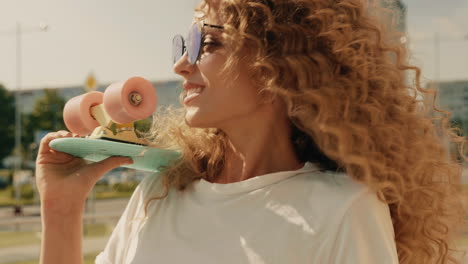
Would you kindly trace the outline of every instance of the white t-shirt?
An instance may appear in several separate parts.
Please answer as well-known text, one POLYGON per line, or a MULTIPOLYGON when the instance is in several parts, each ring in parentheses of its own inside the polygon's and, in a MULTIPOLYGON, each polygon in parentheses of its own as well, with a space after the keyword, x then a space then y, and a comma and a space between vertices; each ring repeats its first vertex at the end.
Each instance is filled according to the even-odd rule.
POLYGON ((216 184, 201 180, 194 183, 192 187, 183 192, 171 190, 165 199, 152 201, 148 209, 148 218, 144 217, 144 205, 148 197, 153 197, 160 192, 159 178, 155 176, 147 176, 134 192, 105 249, 96 259, 97 264, 134 264, 161 263, 179 264, 194 263, 207 264, 232 263, 238 264, 289 263, 300 264, 304 263, 325 264, 345 263, 354 264, 393 264, 398 262, 393 228, 388 206, 378 200, 376 194, 371 192, 366 186, 355 181, 345 174, 330 172, 319 172, 313 163, 306 163, 304 167, 295 171, 286 171, 267 174, 236 183, 226 184, 216 184))

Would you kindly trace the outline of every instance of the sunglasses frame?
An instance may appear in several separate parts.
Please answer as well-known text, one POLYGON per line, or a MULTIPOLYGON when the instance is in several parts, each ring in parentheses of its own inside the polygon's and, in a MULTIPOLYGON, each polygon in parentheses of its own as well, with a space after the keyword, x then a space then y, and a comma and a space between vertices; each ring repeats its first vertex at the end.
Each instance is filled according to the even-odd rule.
POLYGON ((203 28, 207 27, 219 29, 224 29, 224 27, 219 25, 207 24, 203 20, 201 28, 198 23, 194 23, 191 27, 188 35, 186 39, 181 34, 174 36, 172 43, 172 55, 174 64, 187 53, 188 58, 188 62, 192 65, 196 64, 200 57, 202 44, 203 28), (189 36, 191 40, 192 39, 196 39, 198 36, 199 40, 193 45, 198 45, 194 49, 196 56, 189 54, 189 50, 187 48, 187 44, 190 45, 190 43, 186 43, 189 41, 189 36), (197 37, 190 37, 192 32, 195 32, 197 35, 197 37), (195 26, 199 30, 193 31, 195 26))

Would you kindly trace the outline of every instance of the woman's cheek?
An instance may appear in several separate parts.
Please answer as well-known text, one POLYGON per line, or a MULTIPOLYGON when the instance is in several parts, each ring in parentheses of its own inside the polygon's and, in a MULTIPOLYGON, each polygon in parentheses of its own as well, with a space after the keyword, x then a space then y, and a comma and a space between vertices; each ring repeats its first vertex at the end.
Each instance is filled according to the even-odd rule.
POLYGON ((201 72, 207 75, 212 75, 218 73, 223 66, 226 60, 225 56, 216 52, 214 53, 207 53, 202 55, 199 61, 199 67, 201 72))

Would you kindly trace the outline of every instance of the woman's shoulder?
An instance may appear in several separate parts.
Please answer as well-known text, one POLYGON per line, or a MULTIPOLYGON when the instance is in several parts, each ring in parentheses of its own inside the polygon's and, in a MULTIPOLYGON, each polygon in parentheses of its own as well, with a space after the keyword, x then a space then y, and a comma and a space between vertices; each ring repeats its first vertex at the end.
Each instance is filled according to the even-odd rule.
POLYGON ((159 173, 154 173, 146 174, 144 178, 141 181, 138 186, 139 189, 140 187, 140 191, 143 195, 144 196, 148 195, 152 192, 153 192, 156 187, 157 189, 160 184, 160 177, 159 173))
POLYGON ((292 178, 287 184, 296 186, 289 186, 295 189, 300 189, 307 194, 306 197, 316 200, 317 202, 322 201, 327 203, 335 201, 344 205, 346 202, 354 199, 361 194, 371 190, 364 184, 354 179, 347 174, 342 172, 322 171, 313 171, 309 172, 306 172, 292 178))
POLYGON ((355 180, 345 173, 338 173, 329 171, 323 172, 307 172, 292 178, 284 183, 283 194, 289 197, 290 201, 295 201, 297 208, 305 215, 314 222, 317 227, 322 225, 326 226, 331 224, 334 221, 340 222, 342 218, 346 215, 347 211, 352 210, 355 204, 385 208, 387 205, 378 201, 376 193, 372 192, 368 186, 355 180))

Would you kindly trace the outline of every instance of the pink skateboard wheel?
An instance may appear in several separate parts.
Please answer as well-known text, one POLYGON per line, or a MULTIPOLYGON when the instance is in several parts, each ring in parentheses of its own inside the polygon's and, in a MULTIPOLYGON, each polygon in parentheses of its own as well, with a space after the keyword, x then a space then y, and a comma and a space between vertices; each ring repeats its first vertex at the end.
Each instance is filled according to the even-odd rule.
POLYGON ((91 113, 91 109, 93 106, 101 104, 103 101, 103 92, 92 91, 94 92, 89 92, 71 99, 66 103, 63 112, 63 117, 66 127, 72 132, 80 135, 81 136, 85 136, 91 133, 99 124, 94 118, 91 113))
POLYGON ((157 95, 155 89, 150 82, 143 78, 139 77, 133 77, 125 81, 111 84, 105 91, 103 100, 105 109, 113 121, 122 124, 130 123, 134 121, 144 119, 152 115, 156 107, 157 101, 157 95))

